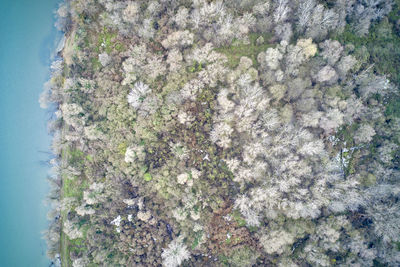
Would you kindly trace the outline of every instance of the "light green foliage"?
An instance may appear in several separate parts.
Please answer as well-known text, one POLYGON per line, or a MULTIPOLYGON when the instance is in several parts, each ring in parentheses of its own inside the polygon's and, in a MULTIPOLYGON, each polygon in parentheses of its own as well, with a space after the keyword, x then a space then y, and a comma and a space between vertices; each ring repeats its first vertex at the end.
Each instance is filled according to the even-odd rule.
POLYGON ((153 179, 151 174, 149 173, 145 173, 143 177, 143 179, 147 182, 151 181, 153 179))
POLYGON ((118 146, 118 150, 121 155, 125 155, 127 148, 127 144, 124 142, 120 143, 118 146))
POLYGON ((201 71, 203 69, 203 65, 202 64, 197 62, 196 60, 190 68, 189 66, 189 72, 191 72, 192 73, 201 71))

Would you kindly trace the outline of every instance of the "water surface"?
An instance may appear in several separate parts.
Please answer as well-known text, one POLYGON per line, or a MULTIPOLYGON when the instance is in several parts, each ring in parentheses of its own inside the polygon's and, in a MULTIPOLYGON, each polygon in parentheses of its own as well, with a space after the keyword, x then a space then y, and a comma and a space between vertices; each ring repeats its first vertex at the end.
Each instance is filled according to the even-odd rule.
POLYGON ((41 239, 41 232, 46 229, 47 221, 46 217, 47 209, 43 204, 48 188, 46 177, 48 169, 42 162, 50 159, 48 154, 50 141, 46 128, 46 121, 51 114, 39 108, 38 97, 49 74, 49 60, 51 50, 54 46, 56 32, 53 27, 54 21, 54 10, 58 1, 54 0, 0 0, 0 7, 0 176, 0 266, 13 267, 48 266, 49 262, 45 253, 45 241, 41 239))

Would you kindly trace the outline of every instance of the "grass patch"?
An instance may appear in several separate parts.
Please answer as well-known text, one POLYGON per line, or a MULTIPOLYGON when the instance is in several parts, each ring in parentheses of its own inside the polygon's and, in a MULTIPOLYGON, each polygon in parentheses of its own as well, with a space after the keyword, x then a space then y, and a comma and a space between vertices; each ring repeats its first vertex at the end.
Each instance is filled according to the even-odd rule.
POLYGON ((71 179, 63 179, 63 184, 62 188, 63 192, 63 197, 71 197, 76 198, 80 200, 83 198, 83 191, 88 188, 88 185, 86 181, 78 178, 80 177, 76 176, 71 179))
POLYGON ((76 238, 78 239, 69 240, 69 249, 70 253, 71 251, 77 254, 78 254, 87 250, 85 243, 85 239, 83 238, 76 238))
POLYGON ((75 177, 71 179, 68 178, 63 180, 63 196, 66 197, 78 197, 80 194, 79 190, 76 190, 76 186, 78 178, 76 177, 75 177))
POLYGON ((125 50, 125 45, 117 40, 116 41, 117 34, 115 31, 111 31, 111 30, 104 27, 102 32, 98 35, 97 45, 95 51, 98 53, 102 53, 100 52, 104 51, 108 54, 115 50, 116 51, 120 52, 125 50))
POLYGON ((78 167, 83 167, 85 158, 85 156, 84 152, 78 149, 67 149, 64 153, 64 155, 63 155, 67 161, 67 162, 69 166, 78 167))
POLYGON ((63 267, 67 267, 72 266, 72 262, 70 256, 70 251, 69 240, 68 238, 62 230, 61 229, 60 246, 60 250, 61 266, 63 267))
MULTIPOLYGON (((66 177, 66 175, 63 175, 62 183, 62 198, 67 197, 71 197, 80 200, 83 198, 83 191, 88 188, 89 185, 83 175, 78 176, 66 177)), ((62 158, 68 166, 72 166, 81 169, 85 166, 85 161, 90 161, 94 159, 80 150, 76 149, 68 149, 62 152, 62 158)))
POLYGON ((258 66, 257 57, 260 52, 266 51, 270 47, 275 46, 269 43, 269 41, 273 34, 269 34, 249 33, 250 44, 245 44, 235 41, 229 46, 225 46, 215 49, 218 52, 226 55, 228 59, 228 67, 233 68, 237 67, 240 61, 240 58, 244 56, 249 57, 253 62, 253 66, 258 66), (264 42, 258 46, 256 41, 259 37, 263 37, 264 42))

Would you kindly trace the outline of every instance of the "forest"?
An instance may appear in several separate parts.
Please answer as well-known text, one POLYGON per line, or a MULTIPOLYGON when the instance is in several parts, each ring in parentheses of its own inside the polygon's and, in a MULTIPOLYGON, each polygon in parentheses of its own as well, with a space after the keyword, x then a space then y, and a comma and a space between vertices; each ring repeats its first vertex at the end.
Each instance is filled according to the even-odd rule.
POLYGON ((48 245, 48 255, 56 266, 281 266, 400 266, 400 0, 149 0, 66 0, 58 7, 56 27, 65 33, 64 46, 51 66, 51 78, 45 85, 39 100, 41 106, 55 112, 47 126, 53 136, 49 200, 51 204, 50 225, 45 235, 48 245))

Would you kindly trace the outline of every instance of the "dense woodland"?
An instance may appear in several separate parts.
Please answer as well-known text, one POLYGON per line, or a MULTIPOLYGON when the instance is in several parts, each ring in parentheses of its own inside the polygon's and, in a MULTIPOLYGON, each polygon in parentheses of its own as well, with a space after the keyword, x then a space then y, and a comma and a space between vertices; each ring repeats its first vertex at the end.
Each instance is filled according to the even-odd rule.
POLYGON ((49 128, 53 136, 52 150, 55 157, 51 161, 54 175, 48 178, 52 188, 49 197, 52 209, 49 214, 50 226, 45 235, 48 242, 48 254, 55 266, 325 266, 400 266, 400 0, 236 0, 224 1, 202 0, 67 0, 59 6, 56 25, 66 36, 63 48, 51 67, 52 74, 40 98, 41 107, 55 109, 49 128))

